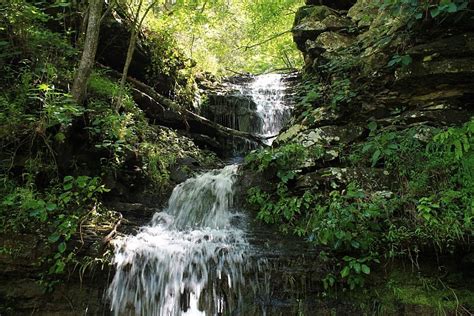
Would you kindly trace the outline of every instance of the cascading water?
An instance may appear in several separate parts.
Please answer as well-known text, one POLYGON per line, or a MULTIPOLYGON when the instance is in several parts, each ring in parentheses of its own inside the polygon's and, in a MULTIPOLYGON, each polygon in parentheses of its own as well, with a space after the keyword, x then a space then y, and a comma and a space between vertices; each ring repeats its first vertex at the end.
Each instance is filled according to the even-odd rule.
POLYGON ((255 77, 254 80, 240 90, 242 94, 250 96, 257 105, 256 113, 261 118, 261 125, 257 134, 266 137, 270 137, 265 141, 269 146, 276 137, 279 132, 290 117, 290 108, 285 99, 287 86, 283 83, 283 78, 281 74, 267 74, 255 77))
MULTIPOLYGON (((244 285, 246 272, 251 268, 249 257, 251 249, 245 234, 245 216, 233 210, 233 189, 239 165, 232 164, 222 169, 208 172, 188 180, 175 188, 164 211, 155 214, 150 224, 141 228, 137 235, 124 238, 115 242, 115 254, 114 261, 116 272, 108 291, 112 311, 116 315, 139 315, 164 316, 187 315, 220 315, 230 313, 241 308, 242 296, 239 289, 244 285)), ((280 130, 286 112, 280 75, 266 75, 256 78, 251 85, 241 88, 250 92, 257 105, 257 111, 263 122, 261 130, 258 134, 272 136, 280 130)))
POLYGON ((238 225, 243 215, 231 212, 233 197, 233 186, 238 165, 230 165, 221 170, 208 172, 186 181, 175 188, 169 201, 169 206, 164 212, 156 213, 151 223, 147 226, 142 228, 136 236, 131 236, 117 242, 114 261, 117 270, 109 290, 112 309, 115 315, 128 314, 135 315, 211 315, 216 315, 221 313, 232 305, 238 305, 238 290, 244 280, 243 276, 246 265, 245 256, 249 246, 243 230, 238 225), (237 301, 233 302, 234 298, 229 294, 231 288, 237 301), (207 290, 206 296, 202 295, 203 290, 207 290))

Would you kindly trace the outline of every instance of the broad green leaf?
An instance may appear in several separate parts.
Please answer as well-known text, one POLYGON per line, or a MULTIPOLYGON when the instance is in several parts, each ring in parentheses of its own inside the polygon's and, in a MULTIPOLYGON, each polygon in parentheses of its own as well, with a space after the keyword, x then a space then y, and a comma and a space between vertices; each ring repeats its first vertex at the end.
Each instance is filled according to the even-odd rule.
POLYGON ((54 233, 48 237, 48 240, 50 243, 54 243, 58 241, 60 237, 60 235, 56 233, 54 233))
POLYGON ((439 7, 436 7, 432 9, 431 8, 430 13, 431 17, 434 18, 438 16, 441 12, 439 9, 439 7))
POLYGON ((61 242, 58 246, 58 250, 60 253, 64 253, 67 247, 65 242, 61 242))
POLYGON ((373 132, 374 131, 377 129, 377 123, 374 121, 373 121, 369 123, 368 126, 369 130, 373 132))
POLYGON ((401 62, 403 66, 407 66, 411 64, 412 62, 412 57, 409 55, 405 55, 401 57, 401 62))
POLYGON ((53 211, 57 209, 57 204, 53 203, 49 203, 46 205, 46 209, 49 211, 53 211))
POLYGON ((447 12, 452 13, 454 13, 458 11, 458 7, 455 3, 451 2, 448 6, 447 8, 447 12))
POLYGON ((368 275, 371 272, 370 267, 364 264, 362 264, 361 269, 363 273, 368 275))
POLYGON ((341 274, 340 272, 342 278, 346 278, 350 273, 350 269, 349 266, 345 266, 341 272, 341 274))

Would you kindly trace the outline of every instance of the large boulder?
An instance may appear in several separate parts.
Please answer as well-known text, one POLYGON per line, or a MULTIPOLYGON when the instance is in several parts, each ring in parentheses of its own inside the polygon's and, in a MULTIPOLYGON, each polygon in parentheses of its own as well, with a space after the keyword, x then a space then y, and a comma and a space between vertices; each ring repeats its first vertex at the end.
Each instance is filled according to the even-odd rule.
MULTIPOLYGON (((152 87, 159 93, 166 96, 172 96, 177 84, 184 85, 183 80, 178 73, 179 69, 183 69, 187 66, 184 58, 176 58, 176 59, 171 71, 166 72, 154 66, 154 57, 157 39, 153 40, 153 36, 140 33, 129 69, 128 75, 145 83, 152 87)), ((102 64, 111 68, 118 72, 122 72, 125 63, 131 32, 131 27, 128 21, 121 16, 120 12, 114 12, 114 14, 107 16, 101 24, 100 35, 97 52, 97 61, 102 64)))
POLYGON ((298 10, 292 31, 294 40, 300 50, 307 53, 306 43, 309 39, 311 41, 316 39, 321 34, 325 32, 338 32, 346 30, 353 26, 351 20, 340 15, 335 11, 326 6, 304 6, 298 10))
POLYGON ((314 40, 318 35, 327 30, 327 26, 323 22, 324 19, 331 15, 335 14, 333 10, 325 6, 302 6, 297 12, 295 18, 294 25, 292 31, 294 40, 297 46, 301 51, 305 51, 305 42, 308 40, 314 40))
POLYGON ((324 32, 317 37, 315 41, 307 40, 305 46, 306 52, 310 53, 311 56, 316 56, 325 52, 334 52, 340 50, 349 46, 354 42, 354 38, 335 32, 324 32))

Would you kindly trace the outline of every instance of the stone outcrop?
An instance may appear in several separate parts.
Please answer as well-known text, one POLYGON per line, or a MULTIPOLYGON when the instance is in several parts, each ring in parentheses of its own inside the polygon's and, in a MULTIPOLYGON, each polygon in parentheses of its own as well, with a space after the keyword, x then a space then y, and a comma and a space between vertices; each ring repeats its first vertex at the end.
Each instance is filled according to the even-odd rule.
POLYGON ((341 79, 327 71, 326 67, 336 60, 363 59, 360 68, 346 74, 351 81, 349 87, 358 93, 349 103, 334 107, 320 101, 311 108, 310 114, 298 116, 301 111, 297 108, 291 126, 276 139, 279 144, 295 141, 308 145, 316 144, 329 147, 344 148, 364 139, 368 134, 367 125, 369 121, 374 120, 381 126, 397 126, 398 129, 415 125, 442 126, 464 123, 474 114, 474 103, 473 99, 474 87, 474 24, 469 29, 464 23, 454 24, 448 32, 437 32, 435 26, 430 35, 419 31, 420 35, 405 52, 412 59, 408 66, 399 67, 394 73, 387 65, 401 41, 398 32, 407 20, 402 16, 388 22, 383 12, 373 14, 372 20, 362 19, 369 9, 367 1, 359 0, 348 12, 333 4, 330 9, 325 1, 307 1, 307 5, 301 8, 296 15, 293 31, 294 40, 305 57, 305 71, 307 75, 313 76, 315 84, 321 83, 324 88, 341 79), (384 23, 389 25, 386 32, 395 38, 391 44, 382 46, 364 44, 375 38, 384 23), (350 133, 350 138, 340 137, 350 133), (358 89, 362 84, 365 89, 358 89))
MULTIPOLYGON (((329 192, 335 190, 346 192, 348 184, 355 182, 362 186, 366 197, 390 200, 403 184, 398 175, 390 174, 383 162, 379 164, 350 164, 350 155, 358 145, 361 149, 371 133, 370 123, 375 122, 378 128, 390 131, 404 131, 412 128, 417 132, 410 136, 424 143, 431 139, 436 128, 459 126, 474 117, 474 66, 473 37, 474 27, 472 10, 447 19, 458 19, 457 23, 447 23, 442 26, 424 24, 429 30, 417 28, 407 37, 405 31, 407 20, 405 16, 387 17, 385 12, 374 12, 370 5, 371 1, 359 0, 353 7, 332 5, 330 1, 309 1, 297 12, 293 30, 294 41, 305 57, 305 66, 302 85, 301 103, 296 106, 291 123, 278 137, 274 146, 296 143, 303 145, 309 152, 323 147, 324 154, 306 159, 302 164, 286 164, 299 175, 287 184, 292 195, 300 196, 305 192, 329 192), (402 56, 409 56, 408 62, 390 66, 389 62, 402 56), (308 101, 303 98, 308 95, 308 87, 312 87, 316 100, 308 101), (465 23, 469 18, 472 24, 465 23)), ((256 186, 278 198, 276 184, 279 180, 274 170, 266 170, 262 175, 246 175, 246 188, 256 186)), ((472 265, 472 253, 464 256, 460 265, 454 265, 454 270, 466 277, 473 277, 467 266, 472 265)), ((413 313, 430 314, 429 310, 418 310, 413 313)), ((403 308, 399 314, 410 314, 409 310, 403 308)), ((316 285, 312 290, 319 291, 316 285)))
MULTIPOLYGON (((188 67, 191 62, 183 57, 178 57, 174 56, 173 63, 169 70, 165 72, 155 66, 154 52, 161 44, 155 40, 151 34, 140 33, 137 42, 129 70, 129 76, 146 83, 159 93, 168 97, 172 96, 176 86, 187 86, 186 80, 192 81, 192 78, 183 78, 179 73, 179 71, 188 67)), ((96 58, 98 62, 119 72, 122 72, 125 61, 130 39, 130 22, 126 15, 119 8, 116 10, 111 10, 111 14, 106 16, 101 25, 100 37, 96 58)), ((192 89, 197 91, 197 87, 193 84, 192 89)), ((184 100, 188 103, 192 103, 192 100, 184 100)), ((190 107, 192 104, 185 104, 190 107)))
MULTIPOLYGON (((307 41, 316 41, 320 35, 329 32, 335 32, 349 29, 352 25, 351 20, 345 17, 338 12, 326 6, 322 6, 309 5, 300 8, 296 14, 295 22, 292 31, 294 40, 298 48, 304 52, 308 52, 306 46, 312 46, 311 44, 307 44, 307 41)), ((325 43, 331 47, 333 44, 321 39, 320 42, 325 43)), ((335 43, 336 47, 341 44, 335 43)), ((320 48, 324 50, 324 46, 320 48)), ((339 34, 335 36, 340 36, 339 34)))

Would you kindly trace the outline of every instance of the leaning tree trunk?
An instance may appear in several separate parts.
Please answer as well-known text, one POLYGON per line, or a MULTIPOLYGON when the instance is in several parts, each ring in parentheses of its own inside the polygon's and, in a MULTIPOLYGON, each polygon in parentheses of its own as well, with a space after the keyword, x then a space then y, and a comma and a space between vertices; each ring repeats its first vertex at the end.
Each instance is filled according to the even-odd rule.
POLYGON ((138 31, 134 28, 133 27, 131 34, 129 45, 125 62, 124 67, 122 72, 122 76, 120 84, 121 88, 120 92, 121 91, 123 90, 126 82, 130 65, 132 61, 135 48, 138 36, 138 31))
POLYGON ((79 104, 83 104, 86 94, 87 83, 94 65, 98 44, 100 29, 101 16, 103 5, 103 0, 89 0, 89 6, 88 19, 86 35, 84 43, 84 47, 78 69, 77 70, 71 92, 72 96, 79 104))
POLYGON ((142 25, 146 17, 151 10, 160 0, 154 0, 150 3, 140 18, 141 10, 145 0, 140 0, 134 19, 132 22, 132 27, 129 45, 125 62, 120 83, 120 88, 118 98, 118 106, 121 106, 122 100, 123 95, 130 65, 132 61, 135 48, 142 25))

